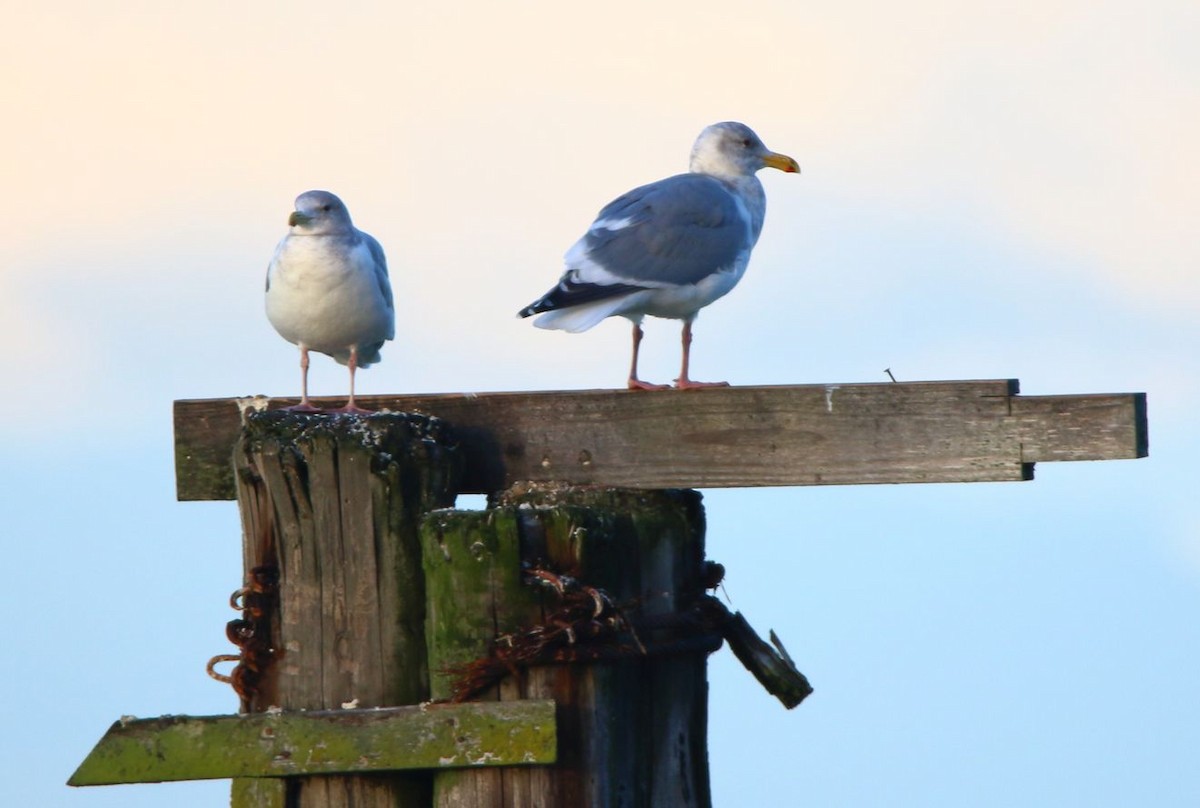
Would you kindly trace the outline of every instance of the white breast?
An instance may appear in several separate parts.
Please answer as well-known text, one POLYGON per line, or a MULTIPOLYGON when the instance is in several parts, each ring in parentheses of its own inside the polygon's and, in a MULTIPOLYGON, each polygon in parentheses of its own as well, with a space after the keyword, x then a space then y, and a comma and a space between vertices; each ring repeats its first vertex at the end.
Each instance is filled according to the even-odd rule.
POLYGON ((362 241, 346 253, 335 249, 336 241, 322 237, 287 237, 280 242, 268 273, 269 285, 266 297, 266 315, 279 334, 292 343, 328 354, 343 362, 349 357, 349 347, 381 342, 392 337, 393 312, 383 295, 369 248, 362 241))

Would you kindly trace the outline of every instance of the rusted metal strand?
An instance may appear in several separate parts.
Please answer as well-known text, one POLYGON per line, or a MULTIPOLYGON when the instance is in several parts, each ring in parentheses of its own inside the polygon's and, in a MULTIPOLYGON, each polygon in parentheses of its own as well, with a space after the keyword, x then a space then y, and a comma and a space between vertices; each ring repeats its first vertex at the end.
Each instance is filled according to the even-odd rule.
MULTIPOLYGON (((490 655, 444 671, 454 679, 451 700, 457 703, 469 699, 521 668, 547 665, 602 662, 644 656, 715 652, 723 644, 723 630, 734 618, 716 599, 704 595, 692 607, 682 612, 642 616, 632 623, 603 589, 589 586, 571 576, 559 574, 533 565, 525 570, 525 582, 548 591, 560 601, 560 606, 548 614, 543 624, 496 636, 490 655)), ((724 568, 713 564, 709 574, 711 585, 718 585, 724 568)))
POLYGON ((210 677, 232 686, 244 705, 251 699, 258 689, 260 678, 275 654, 275 649, 271 647, 271 632, 270 617, 277 597, 279 574, 275 565, 262 565, 250 570, 247 585, 231 594, 229 601, 230 607, 242 611, 242 617, 228 622, 226 626, 226 638, 239 649, 239 654, 219 654, 210 659, 205 667, 210 677), (238 662, 229 675, 220 674, 214 669, 217 664, 230 661, 238 662))

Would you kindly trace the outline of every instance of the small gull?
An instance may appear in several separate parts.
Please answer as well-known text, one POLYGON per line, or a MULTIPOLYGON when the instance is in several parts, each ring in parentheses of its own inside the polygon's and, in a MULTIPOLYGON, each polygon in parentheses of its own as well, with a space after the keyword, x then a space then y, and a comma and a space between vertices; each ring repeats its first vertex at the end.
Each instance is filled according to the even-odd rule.
POLYGON ((370 235, 355 228, 345 205, 335 194, 314 189, 298 196, 288 220, 290 231, 279 243, 268 268, 266 286, 266 311, 269 320, 280 335, 300 348, 302 376, 302 398, 291 410, 306 412, 321 411, 309 401, 307 383, 310 349, 330 356, 350 370, 350 393, 347 405, 332 412, 363 413, 354 400, 355 369, 377 363, 384 342, 394 337, 394 305, 385 256, 380 244, 370 235))
POLYGON ((623 316, 633 322, 632 360, 627 384, 630 389, 663 389, 669 387, 639 380, 637 370, 639 346, 643 336, 641 322, 646 315, 682 320, 682 367, 676 386, 680 389, 727 385, 694 381, 688 376, 692 323, 700 310, 729 292, 740 281, 763 226, 766 202, 764 190, 755 172, 767 166, 791 173, 800 172, 793 158, 770 151, 750 128, 738 122, 721 122, 703 129, 692 148, 688 172, 633 189, 603 207, 585 235, 565 253, 566 270, 555 287, 518 313, 522 318, 538 314, 535 326, 581 333, 609 316, 623 316))

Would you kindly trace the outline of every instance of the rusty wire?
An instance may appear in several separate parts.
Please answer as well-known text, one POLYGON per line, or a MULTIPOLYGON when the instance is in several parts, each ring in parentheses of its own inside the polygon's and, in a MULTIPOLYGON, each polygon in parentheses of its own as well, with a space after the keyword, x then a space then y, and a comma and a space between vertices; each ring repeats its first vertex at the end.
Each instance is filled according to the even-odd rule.
POLYGON ((271 645, 270 617, 277 597, 278 569, 272 565, 261 565, 250 570, 247 584, 231 594, 229 601, 231 607, 242 612, 241 618, 229 621, 226 626, 226 638, 239 649, 239 654, 217 654, 207 662, 206 671, 211 678, 232 686, 245 704, 258 692, 260 679, 275 652, 271 645), (230 661, 238 662, 228 676, 215 671, 215 665, 230 661))
POLYGON ((463 702, 497 683, 506 675, 527 667, 538 665, 605 661, 660 653, 711 652, 720 647, 721 642, 703 616, 690 611, 681 615, 660 615, 642 620, 647 629, 670 634, 667 639, 656 641, 648 648, 622 610, 604 590, 540 567, 525 569, 525 582, 545 589, 558 599, 558 606, 547 614, 541 624, 497 635, 489 655, 442 671, 452 678, 450 701, 463 702))

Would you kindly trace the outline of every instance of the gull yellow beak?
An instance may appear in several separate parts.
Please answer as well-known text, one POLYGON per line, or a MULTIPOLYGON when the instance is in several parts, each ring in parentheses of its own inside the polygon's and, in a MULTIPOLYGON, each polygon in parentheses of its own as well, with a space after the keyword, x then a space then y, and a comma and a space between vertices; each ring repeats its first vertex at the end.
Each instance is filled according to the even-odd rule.
POLYGON ((800 173, 800 168, 797 162, 792 158, 786 155, 770 152, 763 159, 764 166, 774 168, 789 173, 800 173))
POLYGON ((294 211, 289 216, 288 221, 288 225, 292 227, 297 225, 306 224, 312 221, 312 217, 302 213, 299 211, 294 211))

